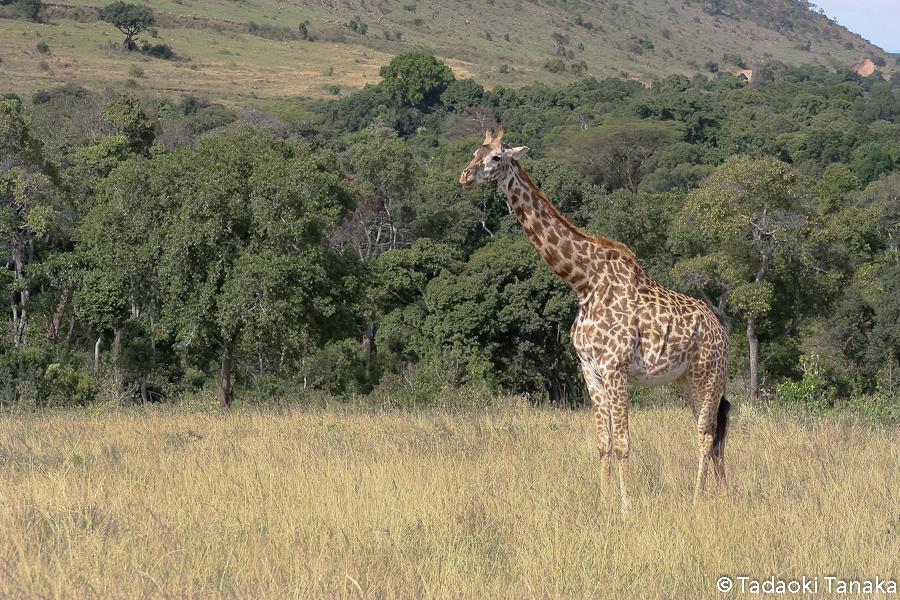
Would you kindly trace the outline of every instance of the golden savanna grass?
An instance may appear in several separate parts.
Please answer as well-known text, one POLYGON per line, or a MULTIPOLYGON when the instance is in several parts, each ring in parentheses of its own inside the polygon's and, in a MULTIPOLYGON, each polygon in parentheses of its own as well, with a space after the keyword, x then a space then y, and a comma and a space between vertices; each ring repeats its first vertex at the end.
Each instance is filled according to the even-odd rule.
POLYGON ((900 460, 896 430, 839 418, 811 419, 790 414, 774 416, 748 406, 735 411, 727 451, 733 493, 728 497, 716 493, 713 480, 696 515, 690 506, 695 466, 695 435, 690 412, 674 405, 632 411, 632 511, 623 518, 617 502, 598 499, 598 463, 590 414, 509 403, 485 410, 397 412, 312 408, 239 409, 230 413, 156 409, 78 413, 8 414, 0 417, 0 597, 23 598, 729 598, 743 595, 715 591, 720 575, 782 580, 818 576, 821 597, 826 576, 850 580, 900 579, 900 460))
MULTIPOLYGON (((87 86, 93 89, 118 88, 130 80, 133 86, 146 94, 167 97, 180 94, 196 94, 227 105, 247 105, 259 100, 283 97, 332 97, 331 86, 339 85, 343 96, 381 81, 380 67, 389 63, 393 56, 364 46, 326 42, 276 41, 241 33, 160 26, 158 39, 141 38, 152 44, 169 44, 177 54, 174 60, 153 59, 136 52, 117 51, 124 35, 107 23, 83 23, 59 18, 51 25, 0 19, 0 91, 17 93, 25 99, 40 89, 50 89, 68 83, 87 86), (47 44, 50 52, 41 55, 35 48, 40 41, 47 44), (144 75, 133 80, 132 69, 139 66, 144 75)), ((471 76, 472 65, 463 61, 444 59, 458 78, 471 76)))

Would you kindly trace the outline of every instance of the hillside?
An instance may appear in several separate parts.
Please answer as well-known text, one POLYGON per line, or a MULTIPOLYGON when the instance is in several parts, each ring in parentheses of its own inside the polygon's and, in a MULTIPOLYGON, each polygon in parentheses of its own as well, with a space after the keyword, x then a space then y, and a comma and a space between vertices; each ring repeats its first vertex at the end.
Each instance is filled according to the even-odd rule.
MULTIPOLYGON (((345 95, 380 80, 377 70, 395 55, 412 50, 429 50, 449 64, 457 77, 472 77, 487 88, 544 82, 551 85, 586 76, 601 78, 623 74, 647 83, 674 73, 690 75, 723 71, 736 73, 773 59, 795 64, 851 66, 869 58, 887 75, 900 69, 897 59, 795 0, 754 1, 734 0, 639 0, 632 2, 561 0, 535 1, 491 0, 475 5, 469 0, 434 0, 405 4, 408 0, 290 0, 280 3, 267 0, 146 0, 157 17, 156 39, 145 33, 138 40, 169 45, 177 57, 169 61, 117 49, 124 35, 97 17, 97 9, 107 3, 45 4, 37 23, 17 18, 0 18, 0 89, 25 95, 71 82, 94 89, 126 86, 161 95, 200 94, 228 105, 244 105, 262 99, 290 96, 321 97, 345 95), (306 24, 310 39, 303 40, 297 26, 306 24), (42 55, 35 47, 46 42, 48 51, 42 55)), ((6 17, 15 16, 15 4, 1 7, 6 17)))

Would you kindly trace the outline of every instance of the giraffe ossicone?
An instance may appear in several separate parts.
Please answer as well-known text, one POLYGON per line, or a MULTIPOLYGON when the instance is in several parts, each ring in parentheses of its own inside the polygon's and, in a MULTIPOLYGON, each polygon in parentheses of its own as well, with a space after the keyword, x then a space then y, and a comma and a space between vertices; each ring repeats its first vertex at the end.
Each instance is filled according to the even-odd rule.
POLYGON ((629 479, 628 383, 641 386, 657 386, 675 381, 697 421, 699 460, 692 504, 696 507, 705 484, 708 464, 711 460, 719 486, 727 490, 724 462, 724 444, 730 405, 724 396, 729 357, 729 341, 724 328, 710 308, 701 301, 662 287, 645 273, 628 247, 612 240, 583 234, 550 203, 517 161, 529 151, 528 147, 512 147, 502 140, 504 129, 495 137, 490 130, 459 179, 464 190, 473 190, 479 183, 498 181, 511 208, 543 260, 576 292, 580 308, 571 332, 593 405, 601 464, 601 488, 607 496, 610 490, 611 454, 614 449, 617 457, 622 510, 627 512, 629 479))

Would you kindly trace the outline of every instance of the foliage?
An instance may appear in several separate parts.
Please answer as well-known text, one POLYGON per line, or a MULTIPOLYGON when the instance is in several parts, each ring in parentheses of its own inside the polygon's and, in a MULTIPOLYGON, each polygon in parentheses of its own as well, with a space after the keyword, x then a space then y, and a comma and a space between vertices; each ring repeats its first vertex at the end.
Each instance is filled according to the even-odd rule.
POLYGON ((450 83, 441 95, 441 101, 444 106, 454 112, 462 112, 466 107, 476 106, 480 104, 484 95, 484 87, 471 79, 459 79, 450 83))
MULTIPOLYGON (((900 383, 894 290, 900 245, 900 146, 892 101, 878 81, 842 69, 763 62, 749 85, 728 74, 662 77, 648 88, 627 76, 602 79, 559 74, 561 83, 483 89, 481 79, 455 79, 447 66, 425 52, 397 56, 378 85, 340 86, 340 96, 327 100, 292 98, 262 101, 244 112, 215 102, 217 92, 169 99, 139 90, 91 92, 72 83, 33 93, 31 105, 4 93, 0 118, 0 215, 11 335, 3 352, 21 352, 46 343, 53 355, 8 371, 8 402, 60 403, 47 389, 89 397, 173 401, 182 393, 203 401, 240 395, 259 403, 324 391, 350 401, 368 394, 377 405, 419 406, 513 390, 560 403, 583 402, 582 377, 566 336, 576 309, 569 291, 540 261, 496 185, 463 195, 457 179, 488 128, 506 127, 505 141, 532 148, 522 165, 560 211, 580 228, 626 243, 658 282, 704 298, 726 325, 744 324, 732 339, 732 375, 752 378, 752 389, 820 407, 849 407, 849 397, 870 398, 857 409, 885 415, 900 383), (804 371, 801 356, 821 356, 824 383, 804 371), (60 365, 49 380, 45 369, 60 365)), ((652 35, 629 40, 648 56, 667 44, 652 35)))
POLYGON ((0 406, 21 405, 30 405, 40 407, 82 407, 90 405, 97 397, 100 386, 93 377, 71 367, 52 362, 51 354, 44 348, 34 347, 8 351, 0 356, 0 406))
POLYGON ((384 79, 380 87, 385 98, 402 104, 430 106, 436 103, 440 96, 455 79, 451 69, 432 55, 424 52, 408 52, 393 58, 389 64, 381 67, 378 75, 384 79))
POLYGON ((811 357, 803 356, 800 362, 800 367, 803 371, 803 378, 799 381, 789 380, 779 384, 777 388, 777 395, 779 400, 788 404, 798 403, 809 404, 827 404, 833 402, 830 393, 833 389, 826 378, 824 372, 820 373, 820 367, 818 363, 818 357, 811 357))
POLYGON ((43 7, 43 4, 41 0, 18 0, 17 6, 22 13, 24 17, 32 21, 37 21, 39 14, 43 7))
POLYGON ((130 49, 134 46, 133 37, 156 23, 152 10, 148 7, 117 1, 111 3, 99 11, 100 19, 111 24, 121 31, 126 37, 122 44, 122 49, 130 49))

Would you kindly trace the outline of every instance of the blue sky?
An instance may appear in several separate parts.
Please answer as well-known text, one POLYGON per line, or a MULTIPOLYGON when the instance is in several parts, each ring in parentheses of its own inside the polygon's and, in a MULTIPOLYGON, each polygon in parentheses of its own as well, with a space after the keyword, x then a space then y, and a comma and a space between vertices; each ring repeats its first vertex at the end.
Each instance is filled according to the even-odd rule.
POLYGON ((900 53, 900 0, 809 0, 818 8, 822 8, 827 16, 848 29, 888 52, 900 53))

